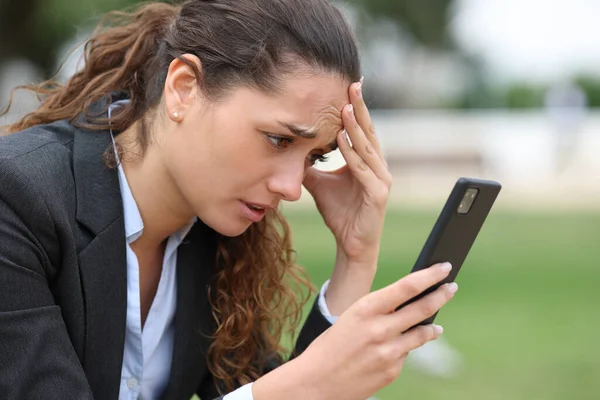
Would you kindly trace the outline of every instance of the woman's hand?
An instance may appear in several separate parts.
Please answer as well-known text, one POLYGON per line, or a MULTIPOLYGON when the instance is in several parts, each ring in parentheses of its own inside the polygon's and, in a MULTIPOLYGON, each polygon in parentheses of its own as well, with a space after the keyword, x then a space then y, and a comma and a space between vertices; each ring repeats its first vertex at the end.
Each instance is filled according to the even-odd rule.
POLYGON ((445 284, 433 292, 395 312, 397 306, 407 301, 448 276, 450 264, 442 264, 416 272, 382 289, 365 296, 351 306, 334 325, 320 336, 299 356, 254 382, 253 391, 255 400, 282 398, 290 400, 301 399, 324 400, 364 400, 394 381, 401 372, 405 358, 410 351, 441 335, 441 327, 430 325, 410 328, 436 313, 446 303, 452 298, 457 288, 456 284, 445 284))
POLYGON ((342 112, 343 124, 352 144, 348 142, 344 131, 339 132, 337 139, 338 145, 347 165, 335 171, 325 172, 310 168, 304 181, 304 185, 314 198, 318 209, 326 224, 335 236, 338 247, 338 255, 345 258, 344 262, 360 264, 371 264, 377 259, 387 200, 392 182, 392 177, 388 170, 365 103, 362 96, 362 83, 353 83, 349 89, 350 105, 345 106, 342 112))
POLYGON ((387 201, 392 182, 392 177, 388 170, 367 108, 362 95, 362 82, 351 84, 349 91, 349 97, 352 104, 345 106, 342 112, 342 119, 345 130, 339 133, 337 139, 339 148, 347 164, 336 171, 324 172, 310 167, 304 181, 304 185, 314 198, 318 209, 326 224, 335 236, 337 247, 336 261, 326 296, 327 305, 332 315, 340 315, 357 300, 369 293, 375 276, 387 201), (352 144, 346 138, 346 132, 352 144))

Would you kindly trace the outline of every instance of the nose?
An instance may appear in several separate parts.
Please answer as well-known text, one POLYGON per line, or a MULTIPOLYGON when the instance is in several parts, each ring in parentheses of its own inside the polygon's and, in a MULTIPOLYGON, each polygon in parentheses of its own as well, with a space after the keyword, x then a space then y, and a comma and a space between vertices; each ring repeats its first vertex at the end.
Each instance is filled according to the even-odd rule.
POLYGON ((302 191, 302 184, 305 174, 305 170, 304 165, 300 165, 300 166, 290 163, 287 165, 281 165, 278 169, 269 179, 267 184, 269 191, 278 194, 283 200, 290 201, 296 201, 300 199, 302 191))

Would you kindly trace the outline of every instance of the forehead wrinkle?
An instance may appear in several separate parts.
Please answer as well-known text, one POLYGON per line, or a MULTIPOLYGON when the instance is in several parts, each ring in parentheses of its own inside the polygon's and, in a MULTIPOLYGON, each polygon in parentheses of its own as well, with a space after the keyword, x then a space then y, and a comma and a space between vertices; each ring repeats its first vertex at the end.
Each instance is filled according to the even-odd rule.
POLYGON ((328 124, 332 124, 334 132, 333 137, 331 142, 324 145, 334 152, 338 148, 337 139, 337 134, 339 130, 341 130, 343 125, 341 115, 341 109, 339 109, 334 105, 329 104, 323 110, 319 112, 319 115, 313 127, 317 129, 321 134, 322 137, 329 129, 324 129, 328 124))
POLYGON ((298 136, 304 137, 308 139, 313 139, 318 138, 318 134, 323 131, 322 127, 318 126, 323 125, 323 121, 331 117, 335 121, 332 125, 339 125, 340 130, 342 126, 342 121, 340 113, 334 106, 328 106, 325 110, 327 112, 321 112, 315 123, 310 126, 299 124, 294 124, 278 121, 279 124, 287 128, 298 136))
POLYGON ((323 131, 323 125, 331 124, 336 132, 336 136, 338 131, 342 129, 343 125, 341 114, 341 110, 334 106, 330 105, 323 110, 320 114, 315 124, 315 127, 319 127, 319 131, 323 131))

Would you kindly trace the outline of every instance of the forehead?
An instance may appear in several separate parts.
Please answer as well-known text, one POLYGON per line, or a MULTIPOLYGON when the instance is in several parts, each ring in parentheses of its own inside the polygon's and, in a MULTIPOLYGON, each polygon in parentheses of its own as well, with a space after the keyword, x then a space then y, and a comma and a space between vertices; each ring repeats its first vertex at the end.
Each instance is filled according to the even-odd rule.
POLYGON ((285 121, 307 128, 319 129, 320 136, 324 133, 331 134, 332 129, 334 136, 342 127, 341 112, 344 106, 349 103, 348 91, 349 83, 337 75, 325 73, 319 74, 308 74, 284 78, 284 83, 280 92, 274 96, 280 105, 280 112, 288 117, 285 121))
POLYGON ((317 140, 329 143, 342 127, 341 110, 349 102, 348 91, 349 83, 337 75, 326 73, 319 73, 311 74, 306 73, 282 78, 281 85, 277 93, 269 95, 255 90, 242 90, 238 93, 241 97, 243 108, 249 112, 257 123, 266 124, 275 124, 282 123, 295 125, 299 127, 318 131, 317 140))

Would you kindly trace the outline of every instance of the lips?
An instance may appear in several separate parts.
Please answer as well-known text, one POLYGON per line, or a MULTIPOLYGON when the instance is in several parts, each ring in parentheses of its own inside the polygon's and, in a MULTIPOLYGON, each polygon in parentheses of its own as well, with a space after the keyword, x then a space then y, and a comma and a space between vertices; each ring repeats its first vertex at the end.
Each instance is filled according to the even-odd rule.
POLYGON ((246 203, 250 208, 256 210, 260 211, 265 209, 265 208, 260 206, 249 203, 246 203))
POLYGON ((253 222, 259 222, 263 218, 266 213, 267 208, 272 208, 263 204, 249 203, 244 201, 240 201, 242 208, 242 215, 247 219, 253 222))

